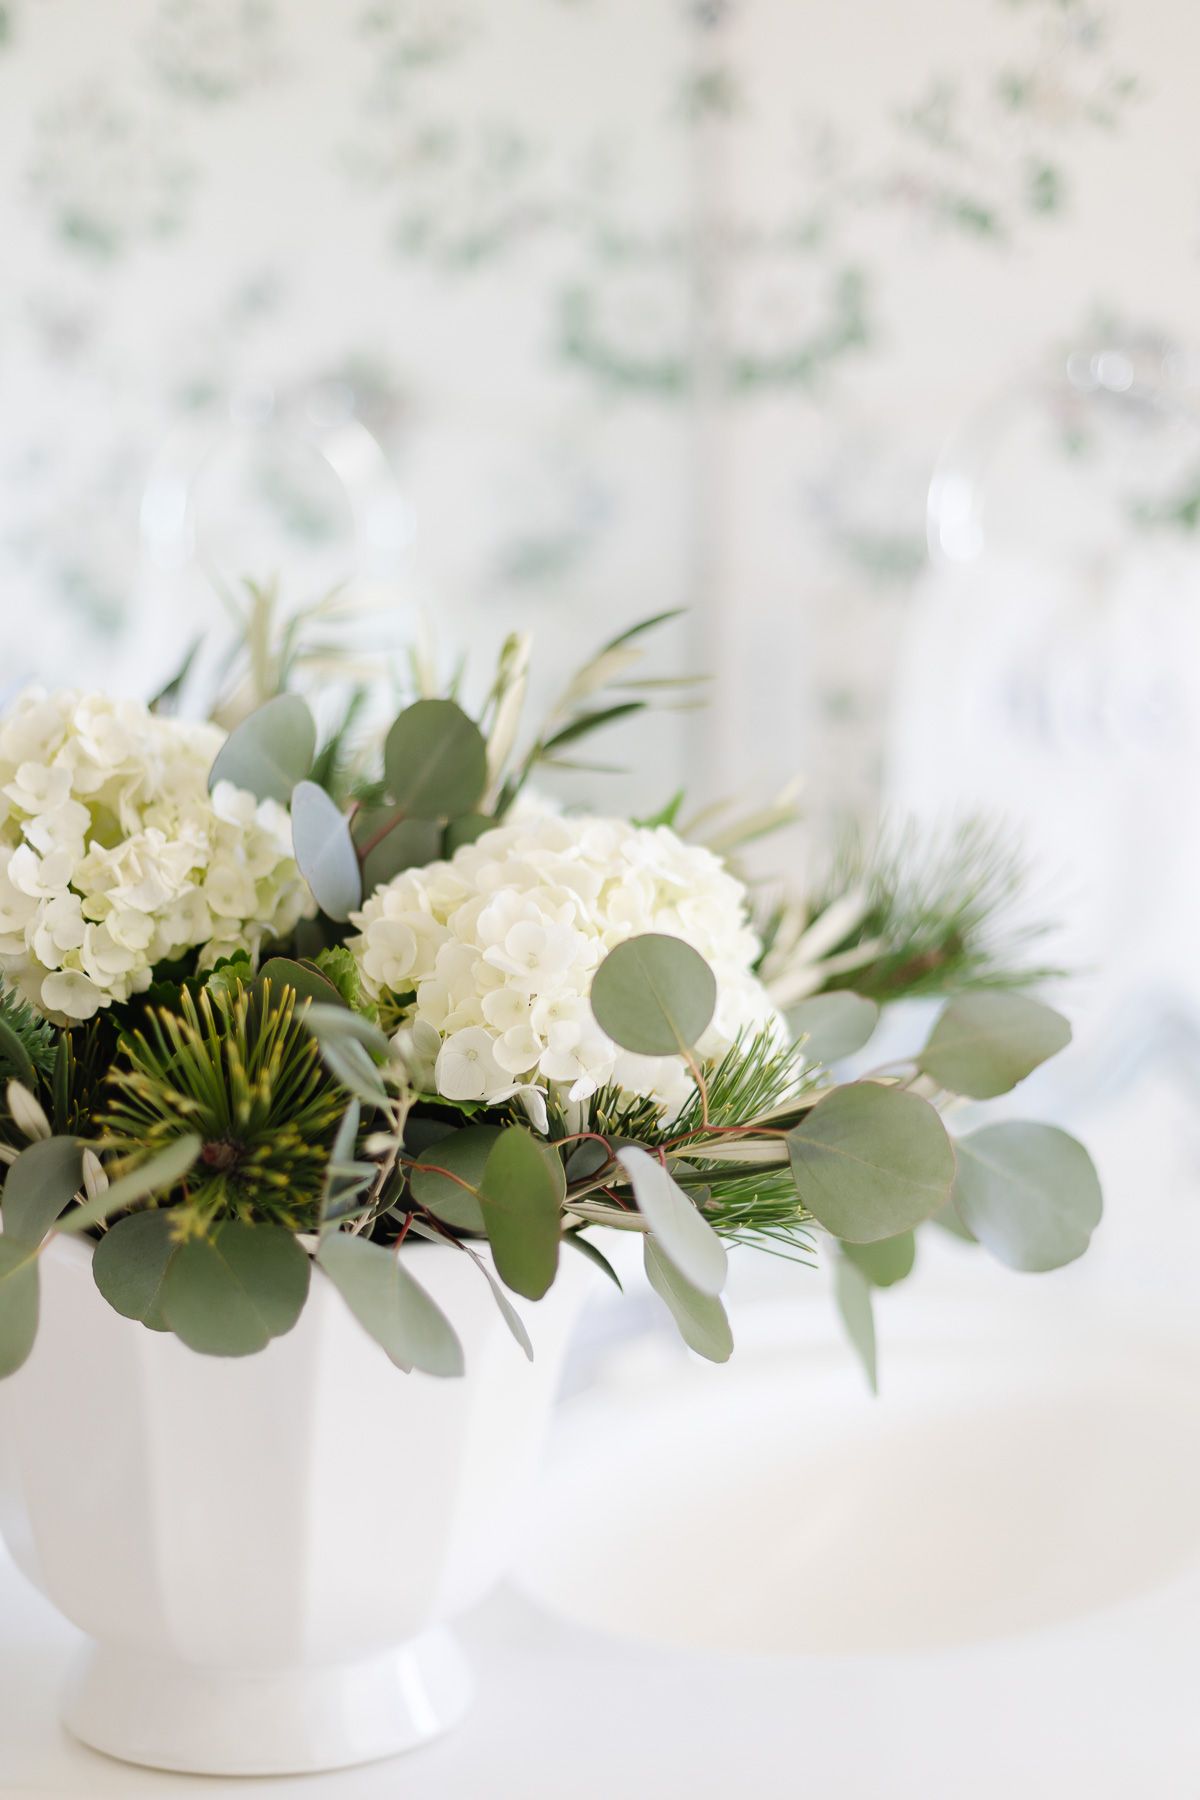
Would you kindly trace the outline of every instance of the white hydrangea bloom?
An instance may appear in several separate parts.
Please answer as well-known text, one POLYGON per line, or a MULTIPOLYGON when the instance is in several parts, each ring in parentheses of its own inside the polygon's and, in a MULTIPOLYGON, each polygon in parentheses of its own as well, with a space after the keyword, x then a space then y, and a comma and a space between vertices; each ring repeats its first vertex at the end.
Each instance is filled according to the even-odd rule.
POLYGON ((680 937, 705 957, 716 975, 718 995, 715 1019, 697 1048, 703 1057, 720 1055, 742 1030, 783 1024, 752 968, 761 946, 748 923, 745 888, 708 849, 685 843, 666 827, 640 828, 618 819, 565 817, 541 811, 488 832, 447 860, 404 872, 376 892, 352 919, 360 934, 349 942, 371 996, 411 994, 397 1043, 449 1099, 497 1102, 517 1095, 536 1120, 542 1093, 552 1086, 573 1103, 585 1100, 610 1081, 676 1111, 692 1090, 691 1075, 680 1057, 648 1058, 622 1051, 600 1029, 589 1006, 592 977, 611 947, 632 936, 652 932, 680 937))
POLYGON ((290 932, 312 903, 294 862, 287 809, 221 783, 208 795, 207 774, 224 735, 215 727, 156 717, 139 703, 76 691, 23 691, 0 722, 0 974, 44 1014, 58 1021, 82 1020, 148 986, 154 964, 199 949, 202 963, 244 949, 255 955, 265 939, 290 932))

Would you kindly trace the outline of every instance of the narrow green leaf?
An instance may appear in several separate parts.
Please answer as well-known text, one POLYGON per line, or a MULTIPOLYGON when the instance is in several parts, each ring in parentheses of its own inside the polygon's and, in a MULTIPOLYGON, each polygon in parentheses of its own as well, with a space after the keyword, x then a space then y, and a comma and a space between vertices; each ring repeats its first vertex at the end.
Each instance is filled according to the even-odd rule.
POLYGON ((564 1233, 563 1241, 582 1254, 595 1266, 600 1269, 619 1291, 623 1292, 623 1285, 613 1265, 596 1245, 575 1229, 564 1233))
POLYGON ((310 1277, 310 1260, 290 1232, 276 1226, 227 1221, 217 1226, 211 1239, 188 1241, 171 1261, 162 1287, 161 1312, 169 1328, 188 1346, 199 1353, 233 1357, 260 1352, 272 1338, 286 1334, 297 1322, 307 1297, 310 1277))
POLYGON ((915 1265, 916 1243, 914 1232, 908 1231, 894 1237, 864 1244, 843 1243, 841 1247, 843 1255, 854 1264, 874 1287, 887 1288, 906 1278, 915 1265))
POLYGON ((1046 1124, 1006 1121, 980 1128, 956 1141, 958 1168, 954 1191, 954 1203, 969 1230, 998 1260, 1015 1269, 1033 1272, 1061 1267, 1083 1254, 1102 1215, 1103 1203, 1099 1180, 1087 1151, 1070 1135, 1046 1124))
POLYGON ((866 1045, 874 1033, 879 1019, 878 1003, 847 990, 813 996, 788 1011, 788 1022, 796 1038, 805 1037, 805 1061, 827 1066, 853 1054, 866 1045))
POLYGON ((58 1221, 56 1228, 60 1233, 75 1234, 106 1221, 122 1211, 145 1199, 168 1191, 182 1181, 196 1161, 202 1148, 202 1141, 197 1134, 186 1134, 78 1206, 58 1221))
POLYGON ((658 1160, 640 1148, 623 1148, 617 1157, 632 1184, 637 1204, 663 1257, 698 1291, 715 1298, 723 1290, 728 1271, 726 1250, 719 1237, 691 1200, 658 1160))
POLYGON ((390 799, 410 817, 425 819, 450 818, 473 811, 487 784, 486 743, 477 726, 453 700, 426 699, 417 701, 400 714, 389 731, 384 750, 385 778, 390 799))
POLYGON ((321 1044, 321 1055, 329 1071, 346 1092, 372 1108, 380 1108, 388 1104, 388 1091, 378 1069, 361 1042, 351 1038, 341 1041, 326 1038, 321 1044))
POLYGON ((210 771, 208 784, 210 792, 223 779, 263 800, 272 799, 286 805, 296 785, 309 774, 316 750, 316 727, 310 710, 300 697, 284 693, 267 701, 233 730, 218 753, 210 771))
POLYGON ((14 1373, 27 1361, 36 1339, 39 1309, 39 1282, 36 1246, 11 1239, 0 1235, 0 1380, 14 1373))
POLYGON ((852 1346, 861 1363, 872 1393, 878 1393, 876 1340, 870 1282, 862 1270, 844 1256, 837 1256, 834 1267, 834 1293, 838 1309, 852 1346))
POLYGON ((650 1285, 671 1311, 685 1343, 699 1355, 717 1363, 727 1361, 733 1350, 733 1337, 721 1299, 700 1293, 662 1256, 653 1239, 647 1236, 644 1242, 644 1266, 650 1285))
POLYGON ((464 1360, 458 1336, 436 1303, 409 1273, 401 1256, 385 1247, 343 1232, 326 1237, 318 1251, 318 1262, 357 1319, 397 1366, 406 1370, 417 1368, 432 1376, 455 1377, 463 1374, 464 1360))
POLYGON ((499 1276, 509 1288, 535 1301, 552 1285, 557 1268, 565 1178, 560 1157, 552 1148, 538 1143, 522 1126, 503 1128, 488 1156, 479 1190, 485 1225, 499 1276))
POLYGON ((464 1243, 460 1247, 465 1250, 479 1269, 488 1283, 497 1306, 508 1329, 529 1362, 534 1361, 534 1349, 524 1323, 482 1257, 464 1243))
POLYGON ((0 1019, 0 1077, 13 1076, 32 1091, 37 1086, 37 1077, 34 1065, 23 1042, 19 1036, 5 1020, 0 1019))
POLYGON ((363 893, 358 858, 347 820, 332 798, 317 784, 308 780, 299 782, 291 794, 291 815, 295 860, 319 907, 330 918, 343 924, 362 903, 363 893))
POLYGON ((937 1111, 917 1096, 903 1090, 865 1081, 836 1088, 787 1133, 787 1145, 800 1199, 817 1220, 838 1238, 855 1243, 874 1242, 907 1231, 941 1207, 950 1193, 955 1167, 953 1149, 937 1111))
POLYGON ((636 1053, 655 1056, 683 1053, 691 1049, 710 1024, 716 1005, 716 979, 705 959, 681 939, 654 932, 631 938, 613 948, 595 973, 591 993, 592 1009, 601 1028, 617 1045, 636 1053))
POLYGON ((1026 995, 1006 992, 979 992, 961 995, 950 1002, 939 1017, 927 1043, 916 1060, 919 1068, 942 1086, 957 1094, 984 1100, 1008 1092, 1046 1060, 1058 1053, 1071 1041, 1070 1025, 1059 1013, 1026 995))
POLYGON ((630 715, 645 710, 647 702, 639 700, 627 700, 577 716, 541 744, 541 751, 545 754, 579 740, 595 731, 630 715))
POLYGON ((8 1170, 0 1200, 0 1207, 6 1235, 33 1245, 39 1245, 82 1184, 82 1148, 73 1137, 57 1136, 35 1142, 22 1151, 8 1170))
POLYGON ((477 1195, 488 1159, 501 1134, 500 1126, 470 1125, 450 1132, 422 1153, 419 1161, 449 1171, 449 1175, 436 1172, 432 1167, 413 1170, 410 1180, 412 1193, 417 1202, 439 1219, 457 1229, 484 1234, 485 1226, 483 1212, 477 1195))
POLYGON ((118 1313, 160 1331, 167 1329, 162 1310, 162 1292, 170 1264, 182 1247, 173 1234, 173 1216, 169 1210, 156 1209, 133 1214, 117 1222, 96 1245, 92 1265, 94 1281, 102 1296, 118 1313))

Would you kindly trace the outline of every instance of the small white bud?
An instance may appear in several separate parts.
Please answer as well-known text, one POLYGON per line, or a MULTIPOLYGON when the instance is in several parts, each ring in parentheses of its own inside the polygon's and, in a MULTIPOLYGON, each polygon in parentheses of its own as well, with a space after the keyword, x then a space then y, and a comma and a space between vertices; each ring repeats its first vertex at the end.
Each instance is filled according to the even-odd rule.
POLYGON ((82 1154, 82 1167, 84 1191, 89 1200, 95 1199, 109 1188, 109 1179, 96 1153, 89 1148, 85 1148, 82 1154))
POLYGON ((52 1135, 50 1123, 40 1103, 26 1086, 12 1078, 7 1084, 6 1095, 7 1108, 18 1129, 31 1141, 49 1139, 52 1135))

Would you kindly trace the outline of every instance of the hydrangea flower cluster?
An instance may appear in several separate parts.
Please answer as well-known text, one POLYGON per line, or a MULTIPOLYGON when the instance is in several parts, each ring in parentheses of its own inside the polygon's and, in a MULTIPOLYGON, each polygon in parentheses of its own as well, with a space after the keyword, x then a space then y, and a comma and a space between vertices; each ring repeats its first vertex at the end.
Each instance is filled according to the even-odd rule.
POLYGON ((199 948, 203 964, 243 949, 255 954, 265 939, 289 932, 312 904, 293 859, 287 809, 220 782, 210 797, 207 774, 224 735, 215 727, 156 717, 139 703, 76 691, 23 691, 0 724, 0 974, 43 1014, 59 1022, 83 1020, 149 986, 154 965, 199 948))
POLYGON ((681 1057, 649 1058, 621 1050, 600 1030, 589 1005, 592 976, 610 949, 630 936, 654 932, 682 938, 704 957, 717 977, 718 1001, 714 1020, 696 1049, 703 1058, 724 1053, 740 1032, 778 1021, 774 1006, 752 970, 760 945, 747 920, 745 888, 709 850, 685 843, 667 827, 643 828, 615 819, 540 814, 488 831, 449 860, 405 871, 379 890, 352 919, 360 934, 349 942, 372 998, 400 1001, 400 1045, 418 1084, 449 1099, 497 1102, 519 1094, 543 1129, 545 1084, 557 1084, 571 1102, 583 1101, 609 1082, 675 1110, 691 1093, 692 1079, 681 1057))

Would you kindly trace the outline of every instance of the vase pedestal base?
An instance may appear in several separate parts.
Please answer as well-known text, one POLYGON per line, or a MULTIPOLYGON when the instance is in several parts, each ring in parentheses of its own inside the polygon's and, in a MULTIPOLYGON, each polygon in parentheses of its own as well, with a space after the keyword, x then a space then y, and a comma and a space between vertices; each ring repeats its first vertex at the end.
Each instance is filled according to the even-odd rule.
POLYGON ((67 1727, 85 1745, 125 1761, 167 1771, 218 1776, 281 1776, 332 1770, 386 1758, 428 1742, 456 1724, 468 1708, 473 1692, 472 1677, 457 1643, 447 1631, 438 1628, 392 1650, 353 1663, 282 1670, 236 1670, 202 1668, 95 1644, 88 1644, 74 1672, 63 1713, 67 1727))

